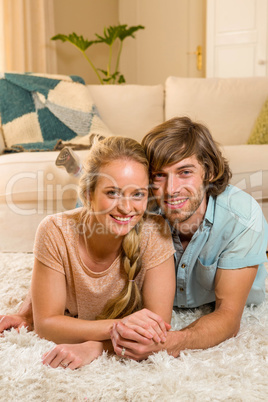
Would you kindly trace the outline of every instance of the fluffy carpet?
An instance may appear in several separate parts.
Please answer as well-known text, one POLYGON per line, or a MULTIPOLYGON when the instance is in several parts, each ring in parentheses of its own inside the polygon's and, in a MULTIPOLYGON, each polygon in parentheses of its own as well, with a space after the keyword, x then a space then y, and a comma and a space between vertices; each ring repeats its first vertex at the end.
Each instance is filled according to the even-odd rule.
MULTIPOLYGON (((33 332, 27 333, 24 328, 19 335, 15 330, 5 332, 5 336, 0 337, 0 401, 141 401, 268 401, 268 298, 264 304, 254 308, 245 308, 238 336, 208 350, 185 351, 176 359, 163 352, 155 355, 143 362, 125 361, 117 357, 104 354, 91 364, 75 371, 45 367, 41 362, 41 355, 52 347, 52 343, 38 338, 33 332)), ((22 298, 26 295, 30 282, 33 259, 32 254, 0 254, 0 273, 1 277, 0 288, 1 292, 0 313, 12 312, 16 310, 22 298)), ((187 311, 173 312, 172 329, 179 329, 208 312, 208 307, 187 311)))

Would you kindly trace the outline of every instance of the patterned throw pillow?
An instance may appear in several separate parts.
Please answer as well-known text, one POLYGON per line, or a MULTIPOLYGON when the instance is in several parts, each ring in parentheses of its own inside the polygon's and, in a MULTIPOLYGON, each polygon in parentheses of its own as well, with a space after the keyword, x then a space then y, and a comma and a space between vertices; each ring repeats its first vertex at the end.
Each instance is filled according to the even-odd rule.
POLYGON ((1 129, 6 148, 8 152, 33 151, 47 151, 56 149, 58 144, 64 142, 87 145, 91 134, 97 134, 108 136, 112 134, 101 119, 87 87, 82 77, 24 73, 26 74, 6 73, 0 78, 0 105, 1 129))
POLYGON ((247 143, 250 144, 268 144, 268 98, 265 102, 259 115, 257 118, 250 136, 247 143))

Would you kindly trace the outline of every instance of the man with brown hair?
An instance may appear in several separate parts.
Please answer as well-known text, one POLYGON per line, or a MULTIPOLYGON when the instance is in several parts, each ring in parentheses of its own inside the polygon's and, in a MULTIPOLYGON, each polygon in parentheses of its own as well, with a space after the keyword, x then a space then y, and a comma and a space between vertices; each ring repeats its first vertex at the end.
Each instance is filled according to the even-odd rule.
POLYGON ((265 297, 265 283, 266 271, 263 263, 267 260, 265 251, 267 246, 267 224, 258 203, 248 194, 229 184, 231 174, 228 163, 222 155, 205 125, 192 122, 188 117, 172 119, 156 127, 146 135, 142 142, 149 160, 153 195, 160 213, 166 218, 170 226, 176 251, 175 255, 177 283, 174 306, 181 308, 193 308, 215 301, 215 306, 212 312, 203 316, 182 330, 167 332, 166 342, 157 344, 138 335, 133 328, 128 327, 127 317, 115 326, 111 334, 115 351, 119 355, 123 352, 125 356, 137 360, 145 359, 152 353, 165 349, 176 358, 183 349, 204 349, 216 345, 238 333, 244 306, 261 303, 265 297))

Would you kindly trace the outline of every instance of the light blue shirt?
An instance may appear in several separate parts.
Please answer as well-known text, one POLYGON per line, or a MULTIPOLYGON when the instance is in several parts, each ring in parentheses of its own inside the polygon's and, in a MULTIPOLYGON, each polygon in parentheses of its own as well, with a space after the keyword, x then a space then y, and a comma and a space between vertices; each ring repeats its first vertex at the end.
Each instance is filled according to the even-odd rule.
POLYGON ((226 269, 236 269, 254 265, 258 265, 257 275, 254 282, 247 300, 248 305, 261 303, 265 297, 265 279, 267 275, 263 262, 267 261, 266 252, 268 237, 268 227, 259 205, 251 196, 236 187, 229 185, 224 192, 215 198, 210 195, 204 220, 193 236, 184 252, 178 234, 173 233, 173 240, 176 251, 175 256, 177 280, 177 285, 174 306, 181 307, 195 307, 215 301, 214 283, 217 268, 226 269))

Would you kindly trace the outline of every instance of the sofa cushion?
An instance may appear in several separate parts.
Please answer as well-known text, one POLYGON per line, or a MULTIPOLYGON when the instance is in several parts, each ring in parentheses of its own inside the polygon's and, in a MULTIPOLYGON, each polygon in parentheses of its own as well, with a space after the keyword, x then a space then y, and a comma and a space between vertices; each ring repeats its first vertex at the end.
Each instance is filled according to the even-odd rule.
POLYGON ((239 145, 223 146, 222 149, 224 155, 229 162, 231 170, 233 174, 231 181, 232 184, 240 188, 253 196, 260 203, 263 201, 268 202, 268 145, 246 145, 239 145))
POLYGON ((240 78, 189 78, 169 77, 166 81, 166 103, 165 120, 169 119, 173 117, 186 115, 194 120, 204 124, 209 128, 214 138, 220 143, 224 145, 246 144, 257 117, 260 112, 263 105, 268 96, 268 78, 264 77, 240 78))
POLYGON ((252 131, 248 140, 248 144, 268 144, 268 99, 267 99, 264 104, 260 113, 258 116, 252 131))
POLYGON ((102 118, 105 123, 115 135, 126 136, 131 137, 141 142, 144 135, 155 126, 163 122, 164 116, 164 89, 162 85, 149 86, 141 85, 89 85, 89 90, 102 118))

